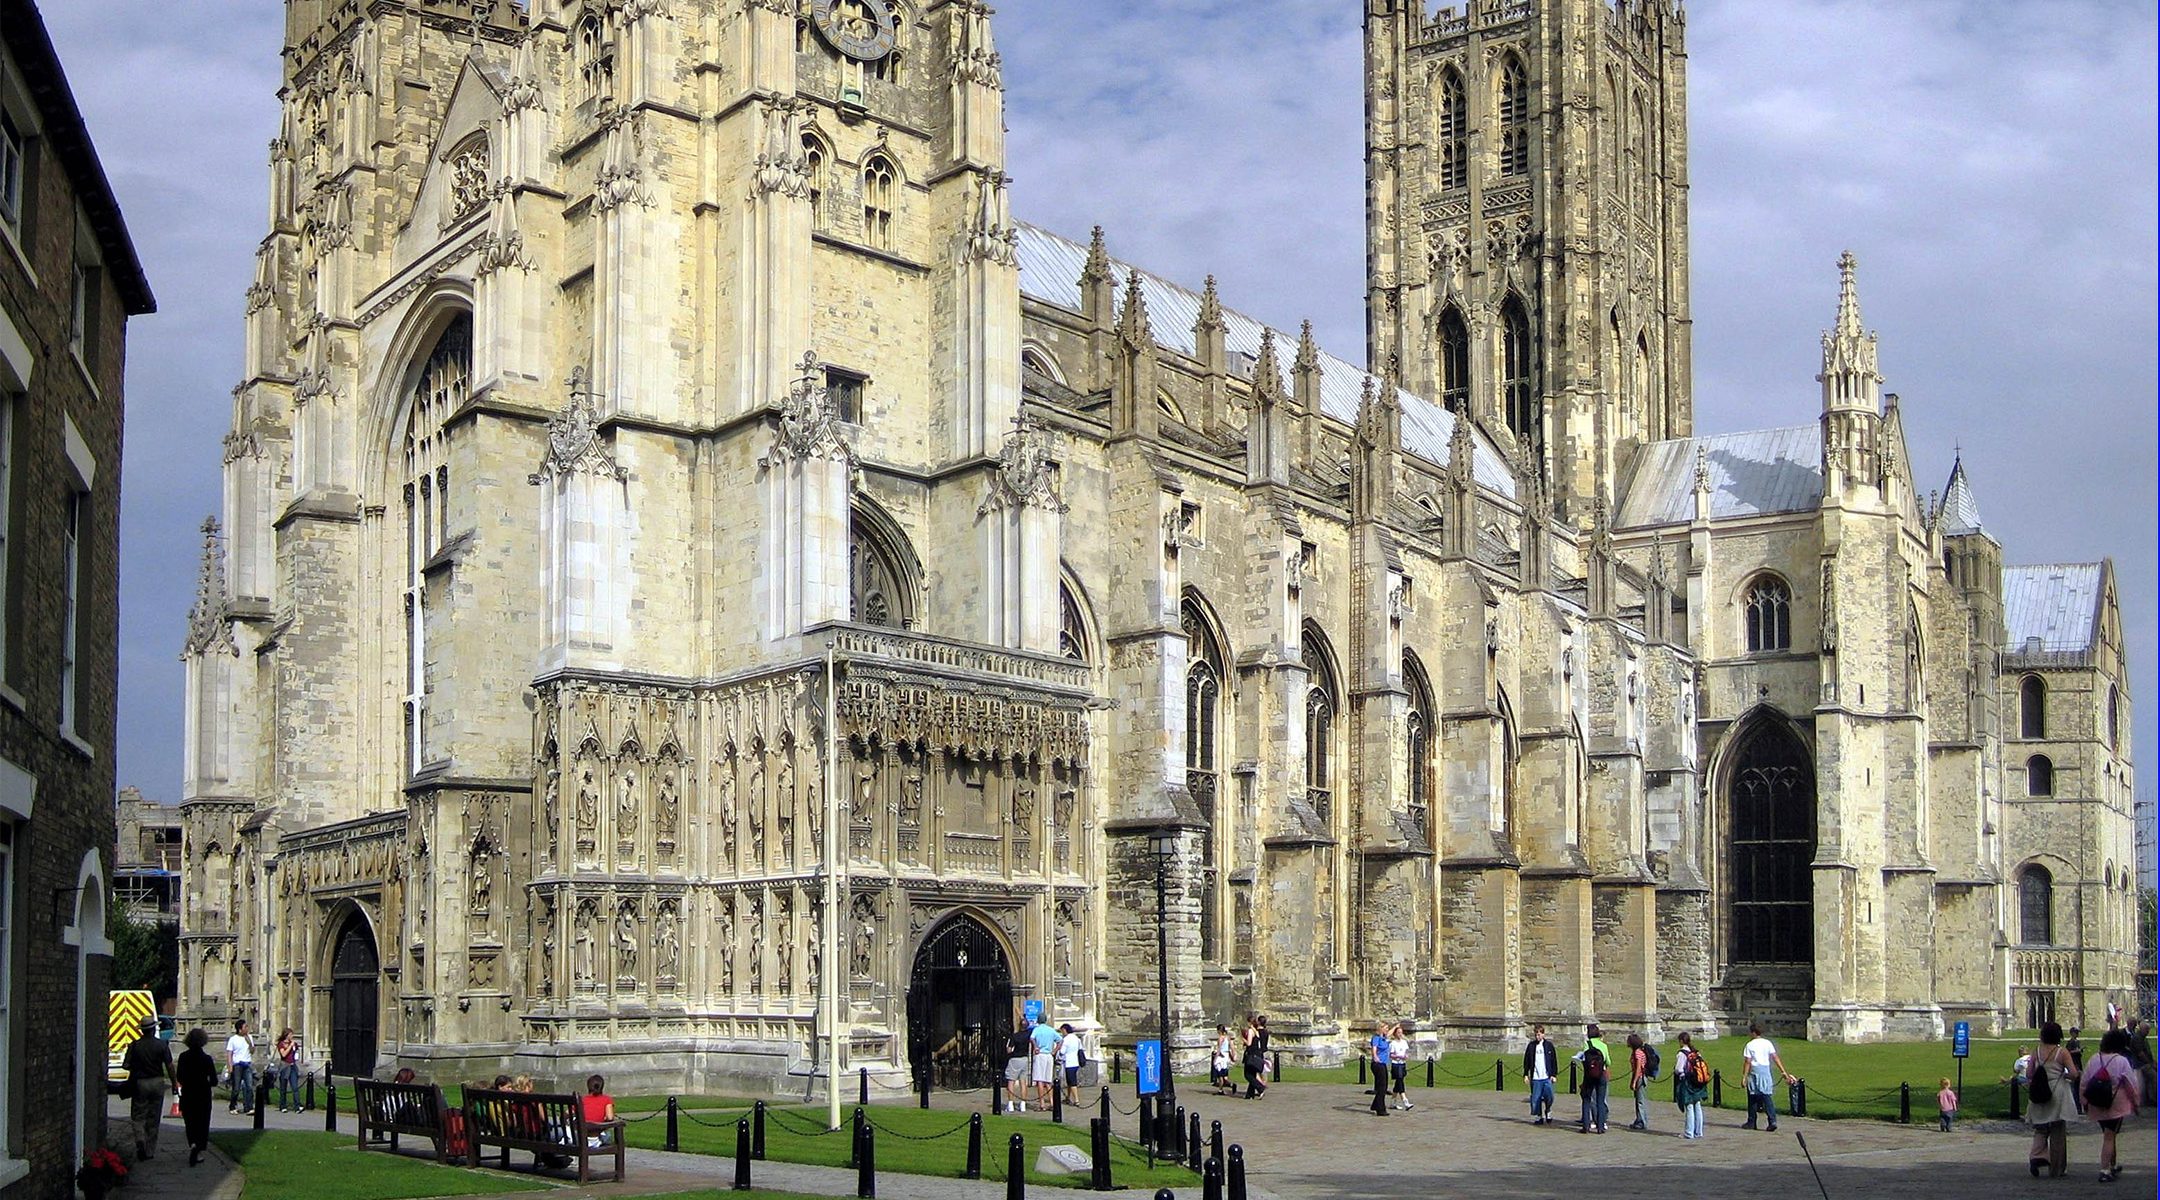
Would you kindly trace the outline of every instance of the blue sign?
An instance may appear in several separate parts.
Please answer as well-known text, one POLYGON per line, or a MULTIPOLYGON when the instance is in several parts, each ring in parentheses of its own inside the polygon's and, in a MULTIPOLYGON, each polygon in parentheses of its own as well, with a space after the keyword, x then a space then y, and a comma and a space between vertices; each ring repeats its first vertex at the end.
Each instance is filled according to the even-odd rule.
POLYGON ((1961 1059, 1969 1056, 1970 1050, 1970 1026, 1969 1021, 1956 1021, 1953 1028, 1953 1057, 1961 1059))
POLYGON ((1045 1005, 1043 1000, 1039 998, 1031 998, 1024 1001, 1024 1013, 1026 1020, 1032 1023, 1042 1023, 1045 1018, 1045 1005))
POLYGON ((1136 1049, 1137 1094, 1144 1096, 1160 1094, 1162 1084, 1162 1041, 1150 1039, 1138 1042, 1136 1049))

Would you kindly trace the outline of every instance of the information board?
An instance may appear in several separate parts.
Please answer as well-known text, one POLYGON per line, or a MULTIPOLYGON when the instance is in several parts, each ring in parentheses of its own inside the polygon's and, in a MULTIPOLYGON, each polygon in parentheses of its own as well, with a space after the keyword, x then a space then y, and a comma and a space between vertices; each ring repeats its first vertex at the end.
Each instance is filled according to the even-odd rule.
POLYGON ((1030 998, 1024 1001, 1024 1013, 1026 1020, 1032 1023, 1043 1023, 1045 1015, 1045 1005, 1043 1000, 1039 998, 1030 998))
POLYGON ((1151 1039, 1138 1042, 1136 1049, 1136 1072, 1139 1096, 1160 1094, 1162 1082, 1162 1042, 1151 1039))
POLYGON ((1956 1021, 1953 1028, 1953 1057, 1960 1059, 1968 1057, 1970 1050, 1970 1026, 1969 1021, 1956 1021))

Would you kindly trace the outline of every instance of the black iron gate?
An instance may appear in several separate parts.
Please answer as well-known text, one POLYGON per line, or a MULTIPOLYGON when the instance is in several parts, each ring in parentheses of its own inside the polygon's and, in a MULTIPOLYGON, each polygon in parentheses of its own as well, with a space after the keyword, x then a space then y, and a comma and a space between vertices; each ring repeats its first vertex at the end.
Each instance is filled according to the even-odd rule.
POLYGON ((1000 942, 981 923, 965 915, 953 915, 934 928, 916 953, 908 994, 908 1055, 916 1079, 928 1065, 935 1087, 962 1090, 996 1085, 1002 1077, 1004 1046, 1013 1026, 1011 969, 1000 942))
POLYGON ((331 1010, 331 1070, 333 1074, 371 1076, 376 1066, 379 1009, 378 1000, 379 961, 373 936, 363 916, 353 913, 339 932, 332 959, 331 1010))

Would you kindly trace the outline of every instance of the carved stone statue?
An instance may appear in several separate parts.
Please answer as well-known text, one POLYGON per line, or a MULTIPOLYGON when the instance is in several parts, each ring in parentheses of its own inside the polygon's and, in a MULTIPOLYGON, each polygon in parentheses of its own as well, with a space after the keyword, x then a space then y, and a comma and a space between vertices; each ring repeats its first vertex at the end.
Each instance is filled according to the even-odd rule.
POLYGON ((774 797, 774 810, 780 845, 780 853, 783 860, 791 860, 793 855, 793 834, 796 810, 795 774, 790 756, 783 755, 775 778, 774 797))
POLYGON ((777 993, 784 996, 791 993, 793 948, 790 940, 784 937, 777 940, 776 951, 775 989, 777 993))
POLYGON ((678 973, 679 959, 679 939, 677 914, 673 903, 662 905, 655 933, 655 977, 665 980, 673 980, 678 973))
POLYGON ((732 898, 722 897, 717 911, 714 942, 718 961, 719 987, 724 992, 733 992, 734 986, 735 928, 732 898))
POLYGON ((670 765, 662 771, 657 790, 655 817, 655 837, 658 844, 664 848, 672 848, 677 840, 679 824, 679 802, 676 770, 670 765))
POLYGON ((632 979, 636 977, 638 962, 638 937, 636 903, 632 901, 626 901, 619 907, 615 933, 618 978, 632 979))
POLYGON ((541 804, 545 833, 546 855, 552 860, 559 852, 560 814, 560 789, 561 771, 551 764, 544 774, 541 804))
POLYGON ((1054 935, 1054 970, 1056 978, 1068 980, 1074 979, 1074 952, 1073 913, 1069 905, 1059 904, 1057 912, 1057 923, 1054 935))
POLYGON ((805 792, 807 822, 811 854, 821 856, 824 836, 824 807, 820 776, 812 771, 805 792))
POLYGON ((852 908, 853 929, 850 946, 850 972, 855 979, 868 980, 872 975, 876 930, 874 904, 868 896, 856 898, 852 908))
POLYGON ((911 771, 906 776, 901 787, 899 803, 899 821, 906 826, 920 826, 923 796, 923 780, 920 773, 911 771))
POLYGON ((473 915, 485 918, 491 910, 493 875, 491 864, 491 850, 483 845, 475 848, 472 860, 470 894, 470 910, 473 915))
POLYGON ((617 778, 616 832, 619 843, 626 845, 634 844, 637 832, 639 819, 637 795, 637 781, 632 771, 624 770, 617 778))
POLYGON ((576 843, 579 851, 589 853, 595 846, 594 834, 598 818, 598 790, 592 764, 588 762, 581 765, 579 789, 576 800, 576 843))
POLYGON ((748 793, 746 798, 750 838, 750 854, 753 862, 761 866, 765 860, 764 787, 765 777, 761 759, 753 764, 748 793))
POLYGON ((762 994, 764 949, 764 924, 762 903, 753 897, 750 903, 746 921, 749 936, 748 955, 748 990, 753 994, 762 994))
POLYGON ((581 986, 591 987, 596 979, 596 938, 594 926, 597 916, 593 902, 587 901, 580 904, 577 916, 573 968, 576 982, 581 986))
POLYGON ((717 807, 722 839, 721 855, 723 859, 731 864, 735 856, 738 819, 736 800, 735 769, 732 760, 721 764, 718 786, 719 794, 717 807))

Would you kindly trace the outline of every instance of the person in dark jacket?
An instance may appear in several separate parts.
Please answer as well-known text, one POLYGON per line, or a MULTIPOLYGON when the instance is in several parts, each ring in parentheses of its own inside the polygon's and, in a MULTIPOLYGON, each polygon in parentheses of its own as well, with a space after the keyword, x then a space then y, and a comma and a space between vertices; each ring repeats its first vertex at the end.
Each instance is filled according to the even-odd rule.
POLYGON ((1533 1124, 1550 1124, 1555 1093, 1554 1082, 1557 1075, 1557 1046, 1548 1036, 1545 1025, 1537 1025, 1523 1058, 1523 1078, 1530 1088, 1530 1108, 1533 1124))
POLYGON ((173 1076, 173 1062, 169 1047, 160 1035, 157 1018, 148 1016, 142 1022, 139 1036, 124 1053, 122 1066, 127 1072, 131 1106, 131 1122, 134 1126, 139 1159, 154 1157, 165 1103, 165 1094, 173 1076))
POLYGON ((205 1050, 209 1035, 198 1026, 185 1036, 185 1049, 176 1060, 175 1073, 179 1089, 179 1100, 186 1138, 190 1151, 189 1166, 198 1165, 207 1147, 214 1088, 219 1076, 214 1058, 205 1050))

